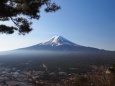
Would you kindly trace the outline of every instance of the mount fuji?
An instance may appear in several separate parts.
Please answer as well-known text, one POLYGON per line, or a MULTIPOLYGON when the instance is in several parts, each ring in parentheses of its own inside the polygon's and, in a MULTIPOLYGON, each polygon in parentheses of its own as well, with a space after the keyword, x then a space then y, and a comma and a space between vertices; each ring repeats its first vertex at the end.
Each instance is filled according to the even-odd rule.
POLYGON ((55 36, 53 37, 48 40, 44 42, 42 42, 33 46, 28 47, 20 49, 23 50, 27 50, 28 51, 33 50, 38 51, 42 50, 51 51, 67 51, 72 52, 70 51, 75 52, 97 52, 104 51, 106 50, 101 50, 96 48, 83 46, 72 42, 61 36, 55 36))
MULTIPOLYGON (((70 68, 78 68, 78 70, 84 71, 84 68, 88 68, 92 65, 107 64, 113 64, 115 61, 115 51, 109 51, 96 48, 83 46, 72 42, 61 36, 55 36, 44 42, 39 43, 35 45, 27 47, 14 50, 6 52, 2 52, 2 54, 0 56, 1 57, 0 60, 1 63, 4 63, 9 65, 9 63, 13 65, 14 66, 15 64, 17 68, 17 64, 21 69, 23 66, 24 70, 26 66, 31 68, 32 67, 33 69, 38 67, 38 64, 39 65, 43 64, 47 64, 49 68, 54 69, 57 67, 61 67, 63 69, 68 70, 70 68), (25 64, 27 61, 27 63, 29 62, 31 64, 25 64), (32 66, 33 64, 35 66, 32 66)), ((41 66, 39 67, 40 68, 41 68, 41 66)))

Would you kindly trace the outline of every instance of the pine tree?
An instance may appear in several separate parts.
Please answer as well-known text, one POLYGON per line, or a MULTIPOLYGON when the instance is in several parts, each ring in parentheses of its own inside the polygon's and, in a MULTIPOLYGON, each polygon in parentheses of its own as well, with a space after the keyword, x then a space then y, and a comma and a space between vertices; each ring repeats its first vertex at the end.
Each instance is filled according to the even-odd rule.
POLYGON ((40 10, 42 6, 46 5, 45 12, 54 12, 58 10, 59 8, 60 10, 60 5, 59 7, 56 3, 52 3, 51 0, 0 0, 0 21, 7 21, 11 20, 14 24, 14 26, 9 26, 1 24, 0 27, 0 33, 11 34, 12 34, 17 31, 20 33, 18 34, 25 35, 26 33, 30 33, 28 32, 32 31, 31 24, 32 24, 31 20, 33 19, 37 19, 37 21, 40 17, 40 10))

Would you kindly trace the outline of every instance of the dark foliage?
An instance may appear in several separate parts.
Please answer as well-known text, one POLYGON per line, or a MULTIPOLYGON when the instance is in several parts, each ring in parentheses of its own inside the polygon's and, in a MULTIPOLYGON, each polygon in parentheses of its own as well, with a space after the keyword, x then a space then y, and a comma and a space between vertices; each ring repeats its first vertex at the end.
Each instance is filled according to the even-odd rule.
POLYGON ((10 34, 14 33, 16 31, 20 32, 18 33, 24 35, 26 35, 24 34, 31 32, 29 31, 33 31, 32 30, 31 26, 32 22, 29 22, 33 19, 39 19, 40 17, 40 8, 45 5, 46 5, 45 12, 54 12, 58 10, 59 9, 61 8, 57 5, 55 4, 57 3, 52 3, 51 0, 0 0, 0 21, 7 21, 11 20, 15 25, 10 27, 6 25, 0 25, 0 31, 1 33, 10 34), (25 16, 27 17, 24 17, 25 16))

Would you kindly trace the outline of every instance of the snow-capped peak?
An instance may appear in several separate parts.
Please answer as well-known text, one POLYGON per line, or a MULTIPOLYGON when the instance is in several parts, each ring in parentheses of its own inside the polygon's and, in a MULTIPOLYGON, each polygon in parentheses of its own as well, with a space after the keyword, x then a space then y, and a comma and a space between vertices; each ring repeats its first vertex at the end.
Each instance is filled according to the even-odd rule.
POLYGON ((52 42, 57 44, 60 36, 55 36, 51 39, 53 39, 52 42))
POLYGON ((54 46, 65 45, 63 44, 68 45, 74 45, 74 46, 78 45, 68 40, 61 36, 55 36, 50 39, 44 42, 38 44, 41 45, 49 45, 54 46))

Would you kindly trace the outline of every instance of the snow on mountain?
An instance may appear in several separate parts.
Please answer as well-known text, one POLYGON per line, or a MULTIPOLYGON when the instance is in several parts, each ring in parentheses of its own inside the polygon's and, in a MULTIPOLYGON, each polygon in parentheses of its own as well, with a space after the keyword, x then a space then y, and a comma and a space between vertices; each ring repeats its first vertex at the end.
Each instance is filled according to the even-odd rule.
POLYGON ((68 40, 61 36, 55 36, 50 39, 44 42, 38 44, 41 45, 47 45, 56 46, 63 45, 67 45, 80 46, 68 40))

